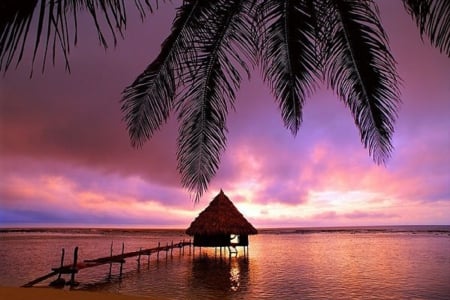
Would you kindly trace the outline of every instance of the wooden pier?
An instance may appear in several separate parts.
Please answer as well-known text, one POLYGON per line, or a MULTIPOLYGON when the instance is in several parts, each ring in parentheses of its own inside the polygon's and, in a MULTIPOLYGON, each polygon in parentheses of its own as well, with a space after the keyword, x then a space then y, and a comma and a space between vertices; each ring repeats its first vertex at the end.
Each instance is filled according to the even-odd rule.
POLYGON ((81 270, 107 264, 110 264, 109 275, 111 278, 112 263, 119 263, 120 267, 119 276, 122 277, 123 264, 126 258, 137 257, 138 269, 140 268, 142 256, 147 256, 147 262, 150 263, 150 256, 155 253, 158 261, 161 253, 159 252, 165 252, 167 258, 169 252, 172 257, 174 249, 179 249, 179 255, 184 254, 184 248, 189 246, 189 255, 191 252, 192 241, 182 241, 177 243, 168 243, 164 246, 161 246, 159 242, 157 247, 124 253, 124 245, 122 242, 122 253, 118 255, 112 255, 113 251, 113 246, 111 243, 111 250, 109 256, 92 259, 88 259, 81 262, 78 261, 78 247, 74 248, 73 262, 70 264, 64 264, 65 249, 62 249, 61 259, 61 263, 59 267, 53 268, 51 272, 25 284, 21 287, 31 287, 38 283, 54 276, 58 276, 57 279, 50 283, 50 285, 59 286, 66 284, 71 285, 76 285, 75 276, 81 270), (63 274, 71 274, 71 280, 67 282, 60 276, 63 274))

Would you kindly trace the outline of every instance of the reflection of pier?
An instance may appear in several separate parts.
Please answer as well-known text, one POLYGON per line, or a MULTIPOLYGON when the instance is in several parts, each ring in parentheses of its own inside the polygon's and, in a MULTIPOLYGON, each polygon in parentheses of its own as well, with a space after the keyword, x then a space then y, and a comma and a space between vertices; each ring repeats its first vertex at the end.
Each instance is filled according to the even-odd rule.
POLYGON ((147 263, 150 264, 150 256, 155 253, 158 261, 160 257, 160 252, 165 252, 165 258, 169 255, 173 256, 173 250, 179 248, 179 255, 184 255, 184 248, 189 246, 189 255, 191 252, 191 241, 183 241, 173 244, 173 242, 162 247, 159 242, 157 247, 146 249, 141 249, 137 251, 124 253, 124 245, 122 242, 122 253, 118 255, 112 255, 113 251, 112 244, 110 254, 109 256, 85 260, 81 262, 78 262, 78 247, 74 247, 73 264, 64 264, 65 249, 62 249, 61 262, 60 267, 52 268, 52 272, 38 278, 23 285, 23 287, 31 287, 36 284, 57 275, 57 279, 53 281, 50 285, 57 286, 61 286, 65 284, 72 285, 76 285, 75 276, 80 270, 95 267, 102 265, 109 264, 109 277, 111 277, 112 264, 116 263, 120 264, 120 278, 122 275, 123 266, 126 258, 137 257, 138 269, 141 267, 141 259, 143 256, 147 256, 147 263), (61 279, 62 274, 71 274, 71 279, 67 283, 62 277, 61 279))

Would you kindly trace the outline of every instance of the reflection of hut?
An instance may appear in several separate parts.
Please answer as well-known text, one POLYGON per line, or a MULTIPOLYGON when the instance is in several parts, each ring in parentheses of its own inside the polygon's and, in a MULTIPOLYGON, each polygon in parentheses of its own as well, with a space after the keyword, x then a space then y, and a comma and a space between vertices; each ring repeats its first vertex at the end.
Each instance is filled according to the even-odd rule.
POLYGON ((206 256, 200 256, 194 258, 192 262, 192 268, 191 275, 188 280, 189 288, 193 290, 204 290, 206 289, 214 292, 214 296, 220 299, 228 299, 230 295, 229 291, 239 292, 237 299, 245 299, 250 298, 248 294, 250 292, 249 287, 249 265, 247 257, 238 257, 232 260, 220 260, 206 256))
POLYGON ((225 194, 221 190, 219 194, 213 199, 207 208, 200 213, 198 217, 194 220, 186 231, 188 235, 194 236, 194 246, 205 247, 228 247, 230 255, 233 253, 236 254, 236 246, 240 246, 244 247, 244 253, 248 245, 248 235, 253 234, 257 234, 257 230, 247 221, 225 194))

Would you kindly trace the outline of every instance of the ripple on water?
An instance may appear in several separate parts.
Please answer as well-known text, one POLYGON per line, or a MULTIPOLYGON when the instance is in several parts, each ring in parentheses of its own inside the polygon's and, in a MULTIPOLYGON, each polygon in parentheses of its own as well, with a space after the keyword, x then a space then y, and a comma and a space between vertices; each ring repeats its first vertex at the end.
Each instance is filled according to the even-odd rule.
MULTIPOLYGON (((450 236, 444 234, 420 233, 416 234, 400 233, 326 233, 294 234, 262 234, 250 237, 250 253, 248 259, 241 256, 232 259, 216 257, 213 250, 202 250, 203 255, 180 255, 176 249, 172 256, 162 253, 158 262, 153 254, 148 265, 145 255, 139 271, 135 259, 128 259, 124 266, 124 274, 121 280, 116 276, 106 279, 109 269, 107 265, 88 272, 81 271, 76 278, 81 282, 80 289, 145 296, 159 296, 171 299, 370 299, 449 299, 450 257, 450 236)), ((121 241, 125 241, 126 251, 134 251, 142 247, 155 247, 159 238, 164 243, 172 240, 177 241, 183 238, 179 234, 141 235, 123 233, 120 238, 109 235, 49 238, 29 239, 2 239, 0 258, 5 274, 15 274, 9 279, 4 275, 0 275, 0 285, 19 285, 49 271, 49 262, 54 266, 59 265, 60 248, 72 249, 76 245, 80 247, 80 258, 89 258, 108 255, 112 239, 116 253, 120 252, 121 241)), ((112 274, 118 274, 118 265, 114 265, 112 274)))

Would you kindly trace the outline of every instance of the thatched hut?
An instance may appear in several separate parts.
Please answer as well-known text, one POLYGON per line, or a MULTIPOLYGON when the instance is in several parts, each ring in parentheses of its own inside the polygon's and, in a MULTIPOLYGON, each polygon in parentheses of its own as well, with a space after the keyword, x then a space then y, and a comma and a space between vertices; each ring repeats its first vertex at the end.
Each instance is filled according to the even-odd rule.
POLYGON ((248 222, 224 193, 221 189, 219 194, 212 200, 207 208, 201 212, 186 231, 187 235, 194 236, 194 246, 205 247, 234 247, 239 246, 248 247, 248 235, 257 234, 257 230, 248 222))

